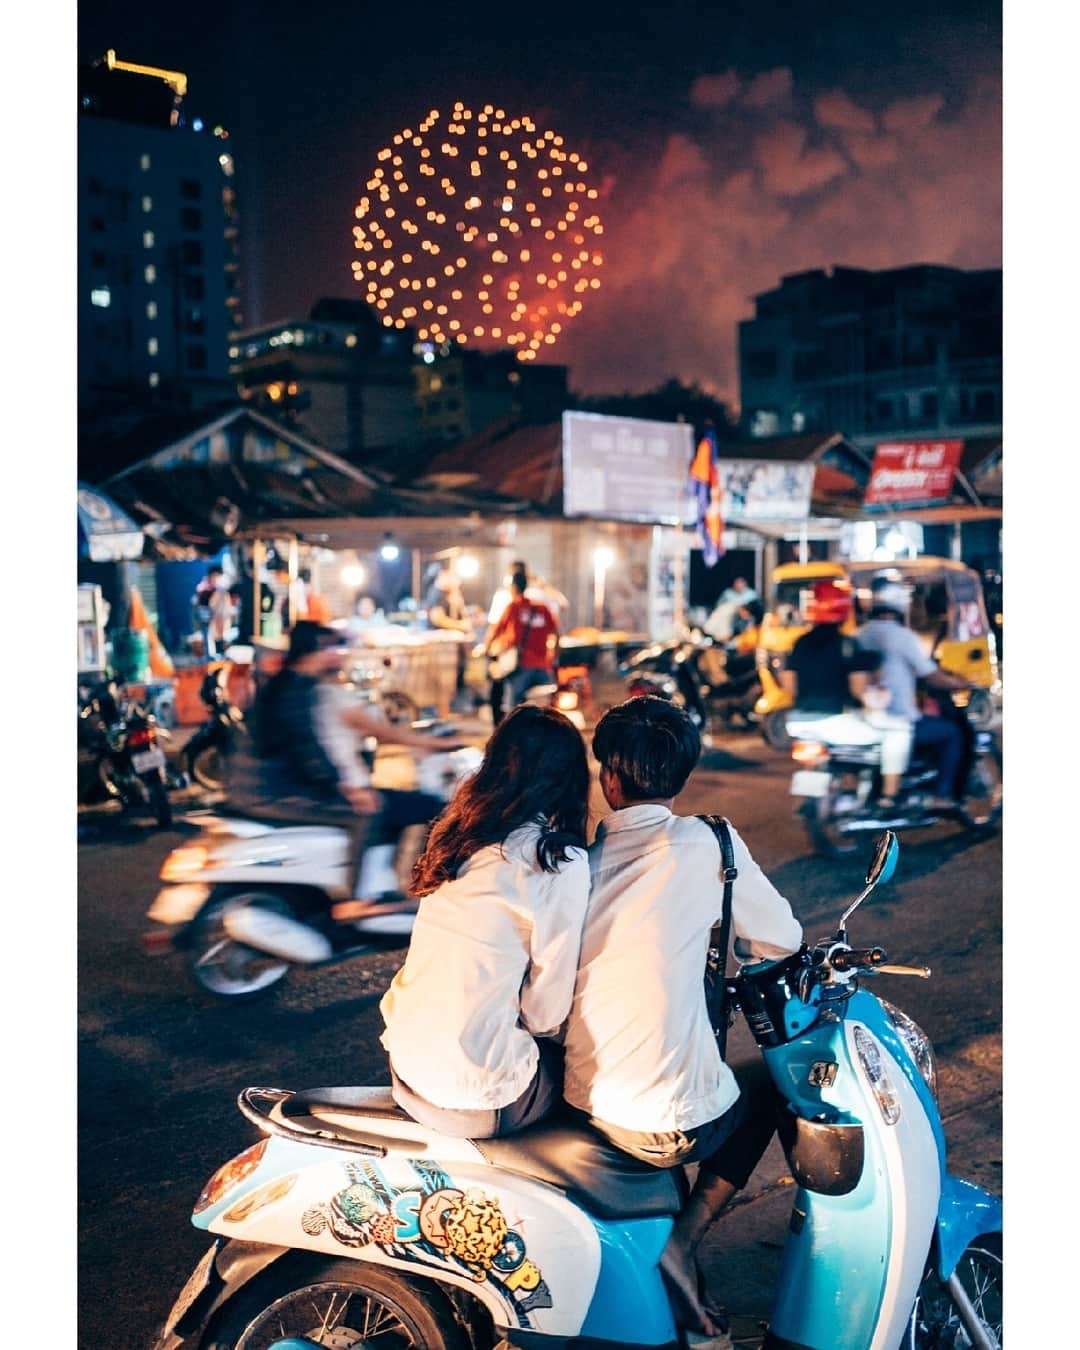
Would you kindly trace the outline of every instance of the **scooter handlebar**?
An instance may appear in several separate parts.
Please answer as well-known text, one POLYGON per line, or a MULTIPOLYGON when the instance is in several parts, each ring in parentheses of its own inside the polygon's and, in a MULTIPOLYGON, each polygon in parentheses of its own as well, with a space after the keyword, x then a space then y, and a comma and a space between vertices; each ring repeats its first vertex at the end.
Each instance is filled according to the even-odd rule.
POLYGON ((868 949, 840 949, 831 953, 829 960, 834 970, 841 972, 859 969, 878 969, 886 959, 887 953, 880 947, 876 946, 868 949))

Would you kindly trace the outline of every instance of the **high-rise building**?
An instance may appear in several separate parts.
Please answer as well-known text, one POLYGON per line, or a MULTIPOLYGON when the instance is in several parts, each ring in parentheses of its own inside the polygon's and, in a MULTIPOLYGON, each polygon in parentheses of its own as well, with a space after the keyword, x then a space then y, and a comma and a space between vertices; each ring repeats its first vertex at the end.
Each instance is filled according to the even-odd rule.
POLYGON ((414 443, 418 428, 412 376, 414 335, 412 330, 382 326, 371 307, 363 300, 328 298, 317 301, 307 318, 285 320, 233 333, 229 348, 230 370, 245 401, 265 412, 295 422, 328 449, 358 459, 372 449, 414 443))
POLYGON ((185 109, 186 75, 122 62, 110 51, 101 61, 79 68, 78 175, 78 402, 80 411, 95 411, 142 400, 198 405, 228 394, 228 332, 240 324, 238 218, 232 149, 226 128, 204 122, 185 109))
POLYGON ((525 422, 541 422, 559 419, 568 402, 567 366, 548 364, 523 365, 511 349, 488 352, 461 349, 424 342, 415 347, 419 359, 414 369, 420 436, 425 441, 454 441, 474 435, 495 421, 512 417, 525 422))
POLYGON ((884 435, 961 433, 974 435, 1001 428, 1002 270, 967 271, 935 265, 916 265, 881 272, 837 266, 830 273, 820 269, 782 277, 779 288, 755 296, 755 316, 739 324, 740 405, 743 428, 751 437, 817 431, 840 431, 858 442, 872 443, 884 435))

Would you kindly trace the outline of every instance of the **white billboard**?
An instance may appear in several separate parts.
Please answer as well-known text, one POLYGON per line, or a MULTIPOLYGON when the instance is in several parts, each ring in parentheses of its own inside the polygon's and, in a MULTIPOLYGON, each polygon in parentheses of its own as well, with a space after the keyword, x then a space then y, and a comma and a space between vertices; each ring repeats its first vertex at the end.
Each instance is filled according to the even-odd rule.
POLYGON ((660 524, 693 523, 694 507, 688 492, 688 472, 693 452, 693 431, 689 423, 671 423, 579 412, 564 412, 562 422, 563 506, 565 516, 587 516, 602 519, 660 524))
POLYGON ((726 525, 732 525, 805 520, 809 514, 815 469, 813 462, 727 460, 721 457, 717 463, 720 490, 720 515, 726 525))

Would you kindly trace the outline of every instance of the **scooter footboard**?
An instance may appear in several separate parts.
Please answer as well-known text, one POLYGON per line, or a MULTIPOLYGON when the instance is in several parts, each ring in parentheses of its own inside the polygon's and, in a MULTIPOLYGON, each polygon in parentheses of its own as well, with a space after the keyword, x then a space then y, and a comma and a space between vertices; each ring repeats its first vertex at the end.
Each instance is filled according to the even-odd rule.
POLYGON ((962 1179, 947 1175, 943 1179, 935 1237, 934 1266, 943 1283, 952 1275, 964 1251, 975 1238, 988 1233, 1001 1233, 1003 1224, 1003 1208, 1001 1199, 962 1179))

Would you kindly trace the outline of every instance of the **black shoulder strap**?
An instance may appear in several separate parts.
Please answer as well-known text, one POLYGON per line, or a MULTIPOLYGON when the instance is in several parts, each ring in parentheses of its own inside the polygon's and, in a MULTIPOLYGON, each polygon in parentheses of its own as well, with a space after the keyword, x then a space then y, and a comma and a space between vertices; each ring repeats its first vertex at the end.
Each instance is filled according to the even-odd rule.
POLYGON ((721 1056, 725 1056, 727 1030, 729 1021, 726 996, 726 966, 732 917, 732 896, 733 884, 738 874, 734 862, 734 853, 729 823, 725 817, 703 814, 698 817, 708 825, 717 838, 721 853, 721 866, 720 877, 723 883, 723 891, 720 921, 712 928, 705 974, 705 991, 710 1020, 721 1056))

